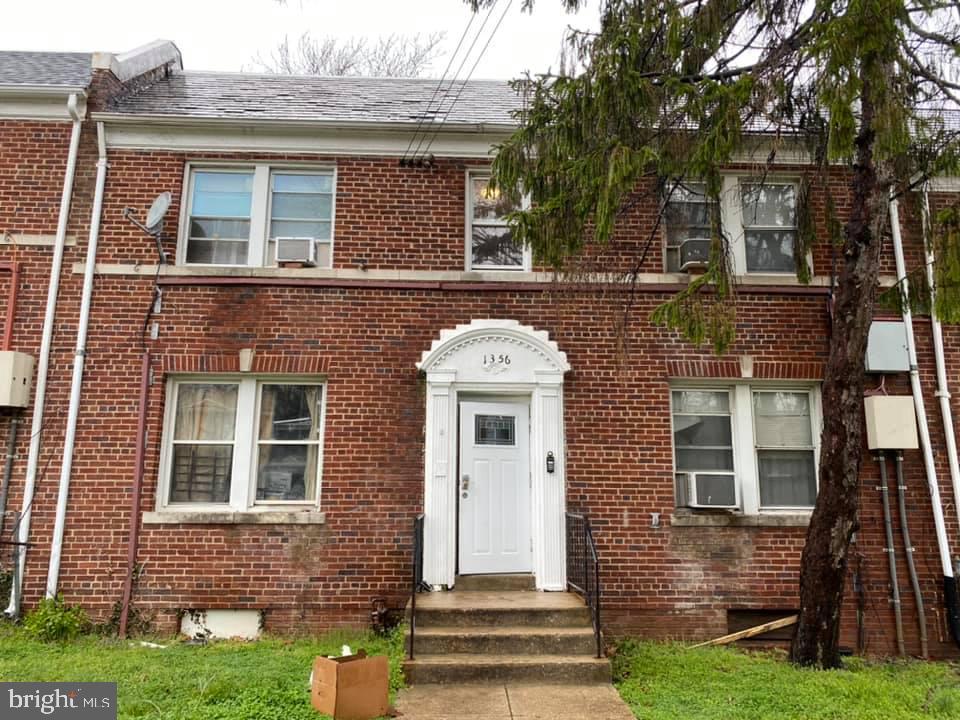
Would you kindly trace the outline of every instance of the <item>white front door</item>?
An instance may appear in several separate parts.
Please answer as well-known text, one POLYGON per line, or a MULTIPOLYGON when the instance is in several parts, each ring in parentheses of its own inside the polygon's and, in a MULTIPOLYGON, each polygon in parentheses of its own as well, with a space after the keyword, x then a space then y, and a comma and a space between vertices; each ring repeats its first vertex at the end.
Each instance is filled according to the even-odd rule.
POLYGON ((528 405, 519 403, 463 402, 460 406, 459 556, 459 573, 467 574, 508 573, 532 571, 530 493, 528 405))

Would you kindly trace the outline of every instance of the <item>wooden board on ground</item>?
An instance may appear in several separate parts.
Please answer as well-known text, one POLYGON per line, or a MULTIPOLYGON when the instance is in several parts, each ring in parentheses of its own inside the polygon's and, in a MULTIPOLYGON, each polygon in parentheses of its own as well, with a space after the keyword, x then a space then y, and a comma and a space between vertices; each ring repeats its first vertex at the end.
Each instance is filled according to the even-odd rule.
POLYGON ((723 645, 765 633, 777 629, 789 626, 797 623, 799 618, 798 614, 776 620, 697 644, 689 647, 693 648, 716 645, 723 645))

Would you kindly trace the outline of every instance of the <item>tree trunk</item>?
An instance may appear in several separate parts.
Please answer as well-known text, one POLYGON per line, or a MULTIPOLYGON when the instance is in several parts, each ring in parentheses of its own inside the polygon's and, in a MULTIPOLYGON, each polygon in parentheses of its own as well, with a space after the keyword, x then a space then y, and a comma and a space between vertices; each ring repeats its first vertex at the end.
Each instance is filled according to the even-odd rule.
POLYGON ((873 157, 873 108, 869 87, 864 83, 861 127, 856 140, 857 153, 852 181, 853 205, 845 230, 842 269, 835 294, 831 343, 822 390, 824 418, 819 469, 819 489, 802 556, 800 576, 800 619, 791 650, 791 660, 799 665, 832 668, 840 665, 839 646, 840 615, 847 571, 849 545, 858 526, 859 478, 863 430, 864 356, 877 293, 880 249, 887 220, 887 202, 893 176, 884 162, 878 166, 873 157))

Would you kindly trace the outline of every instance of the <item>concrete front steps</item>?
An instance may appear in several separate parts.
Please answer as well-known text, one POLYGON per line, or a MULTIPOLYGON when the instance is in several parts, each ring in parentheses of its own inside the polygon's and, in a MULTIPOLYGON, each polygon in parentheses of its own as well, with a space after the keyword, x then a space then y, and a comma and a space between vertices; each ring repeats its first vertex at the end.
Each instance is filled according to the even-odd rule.
POLYGON ((466 576, 458 579, 454 591, 419 594, 417 600, 415 643, 415 659, 404 662, 404 670, 408 684, 502 682, 527 682, 569 684, 609 683, 611 678, 609 660, 595 658, 596 647, 589 610, 578 596, 570 593, 534 592, 532 575, 495 575, 491 576, 466 576))

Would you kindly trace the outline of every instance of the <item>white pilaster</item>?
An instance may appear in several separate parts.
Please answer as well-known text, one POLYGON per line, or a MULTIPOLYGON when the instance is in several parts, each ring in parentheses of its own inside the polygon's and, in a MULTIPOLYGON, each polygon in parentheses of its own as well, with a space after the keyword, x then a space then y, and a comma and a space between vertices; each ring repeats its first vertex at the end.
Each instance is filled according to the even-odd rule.
POLYGON ((424 581, 431 586, 453 585, 455 573, 456 523, 456 467, 455 434, 456 400, 452 385, 456 373, 445 371, 428 372, 427 383, 424 513, 424 581))
POLYGON ((566 588, 565 563, 565 457, 562 398, 563 373, 550 371, 537 371, 537 386, 532 395, 532 411, 534 419, 531 423, 533 454, 531 467, 532 473, 534 520, 534 568, 537 590, 562 590, 566 588), (554 456, 554 473, 548 472, 546 459, 549 452, 554 456))

